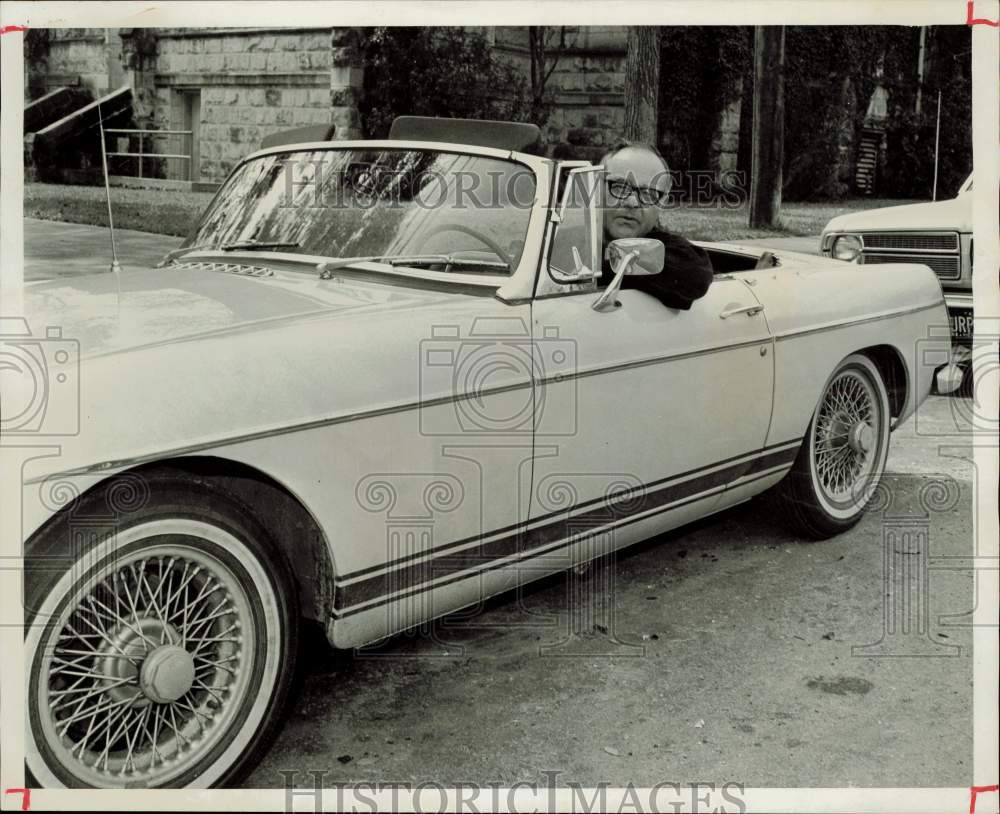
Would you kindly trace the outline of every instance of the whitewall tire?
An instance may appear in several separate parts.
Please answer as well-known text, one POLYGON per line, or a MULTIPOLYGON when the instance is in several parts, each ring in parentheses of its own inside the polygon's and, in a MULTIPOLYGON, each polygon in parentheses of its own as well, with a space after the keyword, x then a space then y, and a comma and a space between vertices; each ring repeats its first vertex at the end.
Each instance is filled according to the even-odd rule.
POLYGON ((99 540, 81 546, 68 517, 46 529, 40 550, 64 554, 64 568, 26 569, 27 769, 41 787, 209 787, 231 784, 253 765, 276 731, 289 693, 298 641, 297 605, 286 562, 245 508, 225 496, 183 483, 153 482, 145 505, 120 517, 99 540))

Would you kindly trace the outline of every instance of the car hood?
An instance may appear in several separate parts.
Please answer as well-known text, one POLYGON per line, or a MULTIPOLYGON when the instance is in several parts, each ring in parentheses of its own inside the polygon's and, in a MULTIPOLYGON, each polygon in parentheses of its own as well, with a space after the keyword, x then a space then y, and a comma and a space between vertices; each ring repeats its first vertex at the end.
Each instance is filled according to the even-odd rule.
MULTIPOLYGON (((59 472, 102 471, 129 462, 156 460, 197 450, 224 450, 249 438, 270 438, 293 427, 317 426, 453 398, 455 385, 448 369, 427 380, 422 355, 424 342, 455 342, 436 338, 441 327, 465 336, 478 324, 515 321, 522 335, 530 336, 530 305, 501 303, 491 286, 469 286, 351 271, 325 281, 310 273, 275 270, 273 276, 249 277, 223 271, 168 268, 98 275, 33 284, 25 287, 25 307, 33 335, 52 338, 52 328, 61 330, 62 368, 70 374, 52 385, 45 418, 59 434, 59 455, 37 459, 23 470, 31 482, 59 472), (65 360, 65 349, 77 342, 80 364, 65 360)), ((499 371, 490 381, 498 387, 528 385, 527 374, 519 369, 499 371)))
POLYGON ((201 339, 250 330, 262 330, 292 321, 374 309, 410 307, 439 300, 442 293, 369 282, 321 281, 313 274, 279 272, 267 277, 251 277, 229 272, 178 268, 129 270, 118 275, 106 273, 56 279, 30 285, 25 288, 25 314, 35 334, 57 329, 65 339, 78 343, 81 360, 146 347, 201 339))
POLYGON ((859 211, 837 216, 829 221, 823 232, 844 231, 940 230, 972 232, 972 195, 964 194, 953 199, 859 211))

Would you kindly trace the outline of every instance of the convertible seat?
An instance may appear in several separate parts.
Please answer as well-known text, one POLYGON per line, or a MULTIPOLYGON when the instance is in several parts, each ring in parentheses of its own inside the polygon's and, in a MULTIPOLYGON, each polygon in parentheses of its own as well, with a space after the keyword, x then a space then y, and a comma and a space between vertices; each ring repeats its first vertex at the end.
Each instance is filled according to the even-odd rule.
POLYGON ((462 144, 523 152, 532 152, 540 142, 540 128, 535 124, 503 121, 441 118, 412 116, 400 116, 393 121, 389 135, 389 140, 405 140, 462 144))
POLYGON ((336 128, 333 124, 307 126, 281 131, 264 137, 261 142, 261 148, 264 149, 291 144, 329 141, 333 138, 336 128))

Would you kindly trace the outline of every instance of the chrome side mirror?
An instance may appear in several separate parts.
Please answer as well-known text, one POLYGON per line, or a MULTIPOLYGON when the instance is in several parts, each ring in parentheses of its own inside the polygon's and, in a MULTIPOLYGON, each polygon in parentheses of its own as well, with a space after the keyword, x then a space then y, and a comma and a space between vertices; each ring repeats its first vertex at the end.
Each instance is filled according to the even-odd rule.
POLYGON ((616 303, 616 296, 626 275, 648 275, 660 273, 664 265, 664 246, 659 240, 651 238, 622 238, 611 242, 606 252, 611 262, 614 273, 613 280, 592 305, 593 309, 600 312, 613 309, 616 303))

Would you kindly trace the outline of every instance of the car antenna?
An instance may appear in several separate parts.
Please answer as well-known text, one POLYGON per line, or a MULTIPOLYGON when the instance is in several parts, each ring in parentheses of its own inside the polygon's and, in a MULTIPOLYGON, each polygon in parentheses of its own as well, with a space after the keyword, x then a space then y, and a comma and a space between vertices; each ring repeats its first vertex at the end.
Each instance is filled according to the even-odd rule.
POLYGON ((98 110, 102 163, 110 230, 111 250, 112 257, 110 271, 117 275, 122 271, 117 257, 111 201, 110 190, 109 177, 102 109, 99 102, 98 110))

